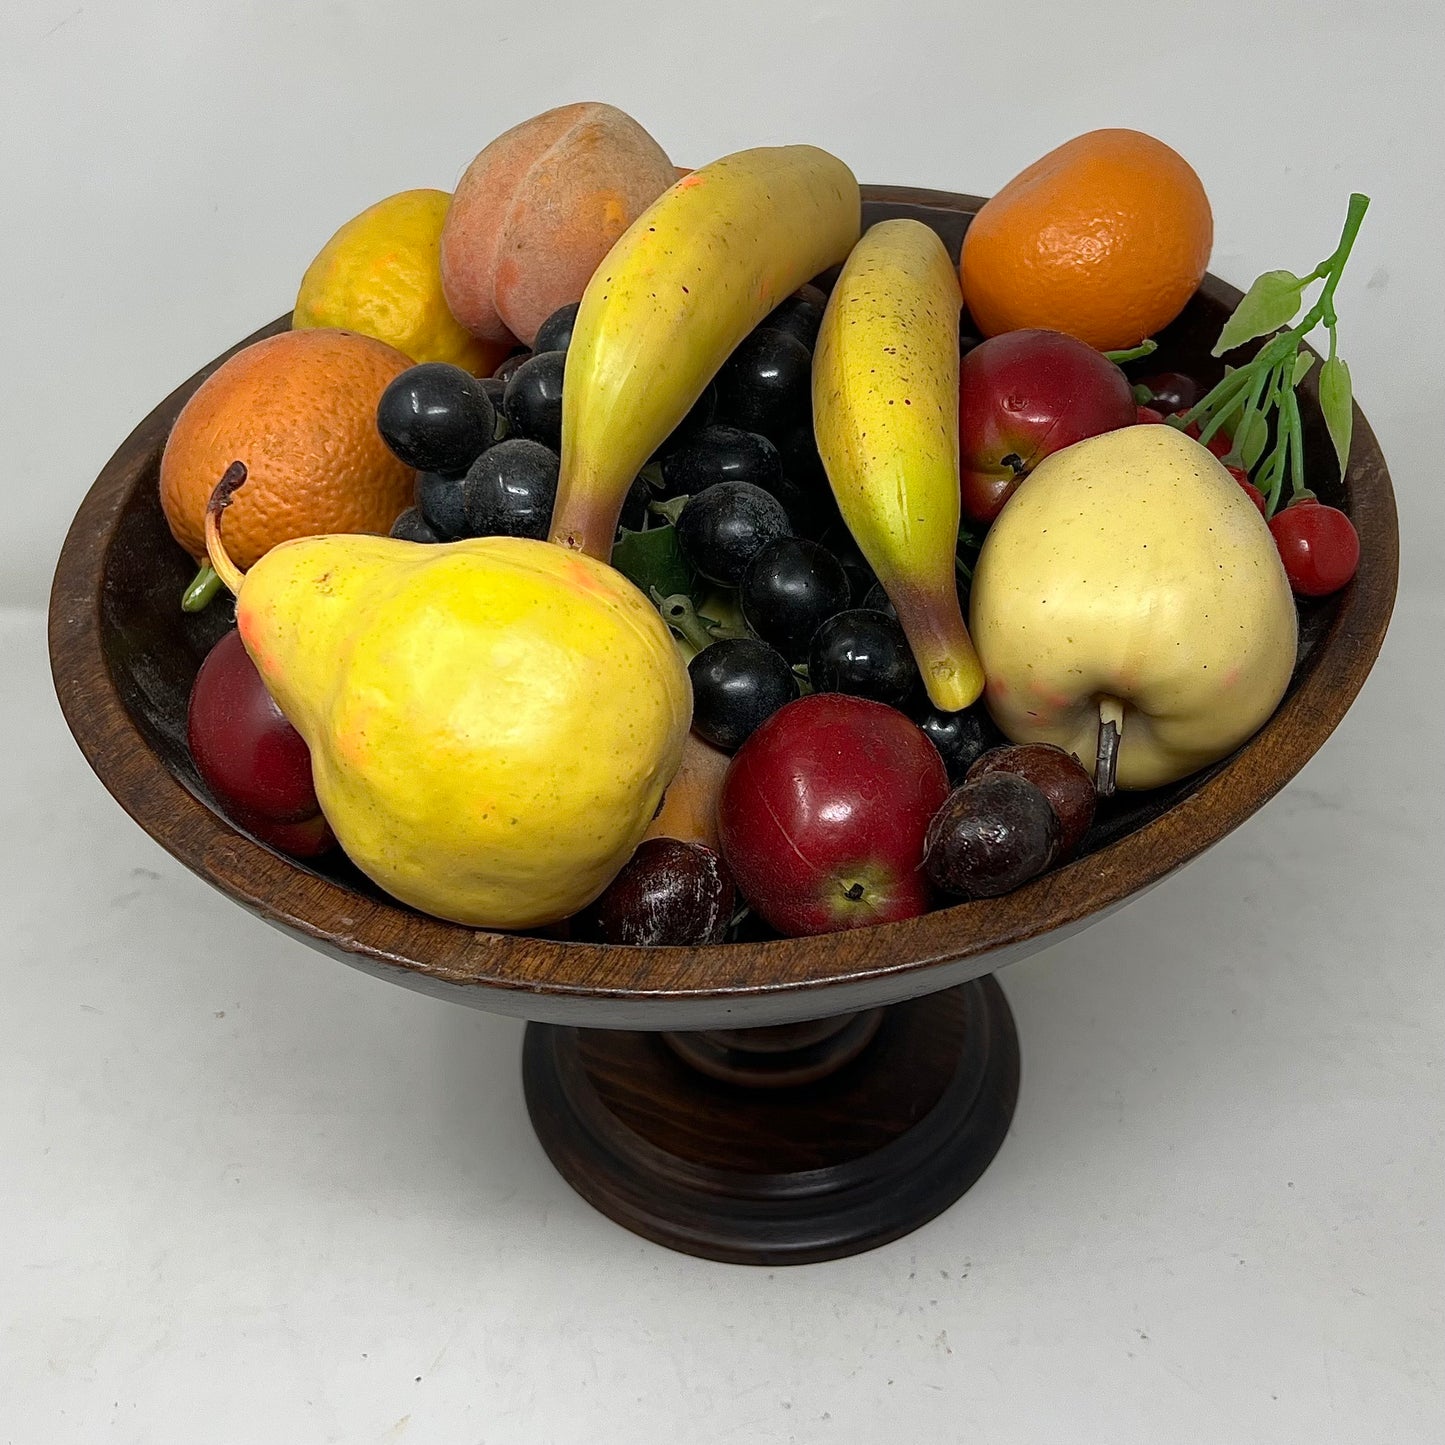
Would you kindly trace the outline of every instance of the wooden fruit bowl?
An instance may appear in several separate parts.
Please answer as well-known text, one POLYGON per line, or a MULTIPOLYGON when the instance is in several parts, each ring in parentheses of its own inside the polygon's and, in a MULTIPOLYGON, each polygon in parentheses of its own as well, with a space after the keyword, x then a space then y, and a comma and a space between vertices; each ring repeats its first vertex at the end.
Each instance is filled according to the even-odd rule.
MULTIPOLYGON (((55 577, 48 624, 53 676, 68 725, 97 775, 130 815, 181 862, 242 905, 306 943, 376 975, 450 1000, 528 1019, 523 1075, 532 1121, 557 1168, 592 1203, 631 1229, 677 1249, 724 1260, 775 1264, 843 1256, 903 1235, 948 1206, 980 1175, 1004 1138, 1018 1089, 1018 1040, 994 971, 1110 912, 1206 850, 1270 799, 1323 743, 1357 694, 1381 646, 1396 591, 1398 544, 1394 498, 1383 456, 1358 407, 1347 482, 1340 487, 1309 375, 1303 395, 1311 487, 1350 514, 1362 540, 1358 580, 1338 596, 1302 608, 1301 658, 1285 702, 1263 729, 1231 758, 1176 786, 1109 804, 1076 860, 1005 897, 947 908, 911 921, 819 937, 690 948, 629 949, 475 931, 424 916, 386 898, 340 856, 311 867, 278 855, 234 827, 209 803, 184 744, 187 695, 200 660, 233 619, 228 605, 188 617, 177 606, 192 565, 171 540, 157 500, 158 463, 172 421, 222 356, 171 394, 129 436, 91 487, 68 534, 55 577)), ((1223 369, 1208 353, 1240 292, 1210 276, 1147 365, 1184 371, 1211 385, 1223 369)), ((979 198, 924 190, 865 187, 865 224, 902 214, 934 226, 954 255, 979 198)), ((285 316, 244 343, 286 328, 285 316)))

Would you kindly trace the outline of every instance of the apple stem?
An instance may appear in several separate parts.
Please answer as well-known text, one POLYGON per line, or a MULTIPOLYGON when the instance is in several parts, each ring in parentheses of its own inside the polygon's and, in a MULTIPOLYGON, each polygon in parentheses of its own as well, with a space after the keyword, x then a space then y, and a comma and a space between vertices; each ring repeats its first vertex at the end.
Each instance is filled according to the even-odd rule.
POLYGON ((1098 735, 1095 781, 1096 795, 1102 798, 1112 797, 1116 790, 1117 761, 1124 717, 1124 706, 1117 698, 1105 697, 1099 703, 1100 725, 1098 735))
POLYGON ((207 504, 204 526, 206 546, 211 566, 221 581, 233 595, 239 595, 244 575, 226 552, 220 530, 220 516, 230 504, 234 494, 247 480, 247 468, 238 460, 230 465, 214 489, 207 504))

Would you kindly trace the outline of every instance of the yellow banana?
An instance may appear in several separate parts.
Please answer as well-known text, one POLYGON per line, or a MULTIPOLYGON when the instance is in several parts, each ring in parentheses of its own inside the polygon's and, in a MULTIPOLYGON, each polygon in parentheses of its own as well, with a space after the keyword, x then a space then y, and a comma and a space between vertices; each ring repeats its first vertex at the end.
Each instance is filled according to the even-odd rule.
POLYGON ((820 149, 802 145, 739 151, 689 174, 661 196, 616 242, 585 289, 569 348, 564 379, 562 461, 550 540, 603 560, 609 557, 623 499, 640 469, 691 408, 723 362, 760 320, 798 286, 844 258, 859 236, 861 209, 859 186, 846 164, 820 149))
POLYGON ((954 712, 977 700, 985 679, 959 607, 954 572, 960 513, 958 409, 959 395, 958 319, 962 303, 957 275, 937 234, 919 221, 898 219, 871 226, 852 251, 828 303, 815 350, 813 374, 814 425, 819 449, 836 500, 852 535, 882 583, 906 633, 932 703, 954 712))

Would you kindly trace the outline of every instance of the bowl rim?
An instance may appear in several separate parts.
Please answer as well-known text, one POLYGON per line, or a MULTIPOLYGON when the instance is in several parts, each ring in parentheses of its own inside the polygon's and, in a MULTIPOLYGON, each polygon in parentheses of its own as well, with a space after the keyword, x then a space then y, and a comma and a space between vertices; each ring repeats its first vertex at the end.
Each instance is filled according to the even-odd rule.
MULTIPOLYGON (((285 315, 220 355, 164 399, 115 451, 81 503, 62 547, 49 604, 49 644, 53 679, 65 719, 95 773, 130 816, 181 863, 268 922, 356 965, 404 983, 498 1012, 611 1027, 712 1027, 724 1022, 815 1017, 951 986, 1060 938, 1157 883, 1247 819, 1293 777, 1333 731, 1363 684, 1383 641, 1397 589, 1398 541, 1395 502, 1383 454, 1358 404, 1345 490, 1347 508, 1361 538, 1360 565, 1297 688, 1258 733, 1191 794, 1139 829, 1001 898, 958 904, 906 921, 811 937, 688 948, 624 948, 470 929, 365 896, 290 861, 239 831, 187 788, 152 749, 125 707, 102 649, 101 584, 104 562, 130 498, 154 465, 176 414, 201 381, 234 352, 289 325, 285 315)), ((864 186, 865 202, 954 213, 976 213, 980 197, 911 187, 864 186)), ((1226 307, 1239 301, 1239 290, 1208 274, 1200 290, 1226 307)))

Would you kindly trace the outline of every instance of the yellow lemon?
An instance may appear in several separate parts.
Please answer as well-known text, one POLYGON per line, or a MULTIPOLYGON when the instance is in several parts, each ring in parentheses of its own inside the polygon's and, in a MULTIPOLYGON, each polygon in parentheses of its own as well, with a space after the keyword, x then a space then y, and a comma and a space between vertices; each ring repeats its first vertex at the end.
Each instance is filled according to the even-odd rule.
POLYGON ((450 362, 478 375, 489 375, 511 349, 508 344, 475 340, 452 316, 444 297, 440 267, 440 236, 453 197, 437 189, 415 189, 399 193, 374 204, 340 228, 311 263, 302 280, 293 315, 293 328, 341 328, 382 340, 417 362, 450 362))

